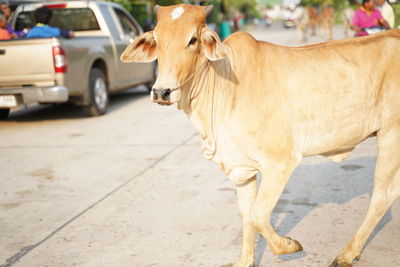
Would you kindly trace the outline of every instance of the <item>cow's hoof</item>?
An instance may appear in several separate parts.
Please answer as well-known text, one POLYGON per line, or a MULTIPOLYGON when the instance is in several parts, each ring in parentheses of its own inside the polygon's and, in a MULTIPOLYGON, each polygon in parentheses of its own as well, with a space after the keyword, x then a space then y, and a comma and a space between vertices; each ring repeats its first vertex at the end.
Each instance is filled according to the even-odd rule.
POLYGON ((283 237, 279 245, 279 247, 270 248, 275 255, 279 255, 295 253, 303 250, 303 248, 301 244, 296 240, 294 240, 289 237, 283 237))
POLYGON ((336 258, 330 266, 331 267, 350 267, 353 265, 345 262, 343 262, 341 261, 337 259, 336 258))

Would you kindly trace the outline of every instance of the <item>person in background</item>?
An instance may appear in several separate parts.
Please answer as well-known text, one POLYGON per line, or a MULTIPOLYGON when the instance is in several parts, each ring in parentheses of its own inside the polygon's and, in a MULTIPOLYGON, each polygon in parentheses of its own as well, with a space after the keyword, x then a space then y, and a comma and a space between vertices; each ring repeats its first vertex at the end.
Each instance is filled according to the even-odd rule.
POLYGON ((393 28, 395 24, 395 18, 394 11, 392 7, 387 0, 377 0, 377 7, 380 11, 385 20, 387 21, 391 28, 393 28))
POLYGON ((7 22, 5 14, 0 9, 0 40, 8 40, 12 38, 12 36, 8 31, 6 26, 7 22))
POLYGON ((368 28, 377 27, 381 26, 388 29, 391 27, 383 17, 380 11, 376 8, 374 0, 363 0, 361 6, 356 10, 352 20, 352 24, 351 29, 356 32, 356 36, 365 36, 369 34, 363 29, 368 28))
POLYGON ((71 38, 75 36, 74 32, 72 31, 63 30, 56 27, 52 27, 47 24, 51 21, 52 14, 52 10, 46 7, 42 7, 35 10, 34 14, 37 25, 31 29, 26 36, 28 38, 35 38, 56 37, 60 37, 71 38))
POLYGON ((6 21, 6 28, 12 37, 12 38, 21 37, 25 36, 26 32, 22 31, 15 31, 12 27, 10 23, 8 22, 11 16, 11 10, 9 5, 7 1, 3 1, 1 2, 0 3, 0 12, 1 10, 4 14, 6 21))

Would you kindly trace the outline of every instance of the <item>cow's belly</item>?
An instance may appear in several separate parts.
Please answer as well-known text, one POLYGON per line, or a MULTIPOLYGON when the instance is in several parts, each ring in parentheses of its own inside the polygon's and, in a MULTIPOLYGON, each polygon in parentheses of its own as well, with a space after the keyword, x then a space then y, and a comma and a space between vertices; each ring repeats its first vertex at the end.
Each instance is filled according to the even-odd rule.
POLYGON ((358 144, 379 130, 380 123, 378 117, 377 112, 370 109, 368 110, 361 109, 338 116, 328 116, 296 126, 301 131, 298 131, 299 135, 297 140, 300 148, 300 152, 305 156, 319 155, 340 153, 344 151, 350 150, 358 144))
POLYGON ((314 68, 303 70, 308 74, 301 78, 298 86, 288 94, 288 101, 291 112, 288 116, 292 120, 293 128, 293 133, 302 154, 306 156, 311 155, 325 154, 334 151, 342 151, 353 147, 378 130, 380 125, 380 101, 379 97, 382 93, 384 81, 377 71, 375 76, 369 69, 369 65, 357 66, 344 62, 340 65, 337 58, 333 58, 325 65, 321 65, 318 70, 314 68), (316 71, 315 75, 311 75, 311 70, 316 71))

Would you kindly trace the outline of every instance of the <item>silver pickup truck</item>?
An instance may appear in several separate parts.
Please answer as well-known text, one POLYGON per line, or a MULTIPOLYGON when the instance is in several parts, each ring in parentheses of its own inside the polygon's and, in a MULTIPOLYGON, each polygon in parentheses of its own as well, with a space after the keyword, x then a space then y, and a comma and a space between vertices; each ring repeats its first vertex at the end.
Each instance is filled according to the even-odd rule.
POLYGON ((109 2, 85 1, 66 1, 29 4, 20 5, 16 10, 11 22, 16 30, 30 29, 35 25, 34 16, 34 10, 40 7, 45 6, 52 9, 53 14, 50 25, 75 32, 75 37, 70 39, 60 38, 40 38, 30 39, 26 38, 0 41, 0 119, 6 119, 11 109, 23 105, 70 102, 79 105, 88 107, 89 114, 94 116, 106 113, 108 105, 109 94, 141 84, 145 84, 150 88, 156 77, 157 68, 155 63, 124 63, 119 60, 120 56, 129 43, 142 33, 142 29, 130 14, 119 5, 109 2))

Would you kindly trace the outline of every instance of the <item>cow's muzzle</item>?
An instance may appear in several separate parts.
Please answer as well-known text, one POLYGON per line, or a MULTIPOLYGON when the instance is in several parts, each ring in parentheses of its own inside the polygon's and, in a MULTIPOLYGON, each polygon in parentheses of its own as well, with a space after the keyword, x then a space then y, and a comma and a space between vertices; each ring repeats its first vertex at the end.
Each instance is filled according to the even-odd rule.
POLYGON ((168 105, 172 104, 171 101, 170 97, 172 90, 168 88, 166 89, 159 89, 153 88, 152 91, 153 95, 152 97, 154 102, 156 102, 159 104, 164 105, 168 105))
POLYGON ((153 99, 156 101, 161 99, 162 101, 166 101, 170 100, 171 89, 153 89, 153 99))

